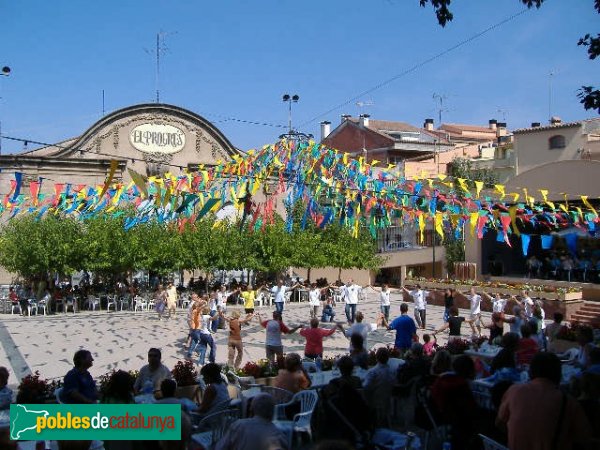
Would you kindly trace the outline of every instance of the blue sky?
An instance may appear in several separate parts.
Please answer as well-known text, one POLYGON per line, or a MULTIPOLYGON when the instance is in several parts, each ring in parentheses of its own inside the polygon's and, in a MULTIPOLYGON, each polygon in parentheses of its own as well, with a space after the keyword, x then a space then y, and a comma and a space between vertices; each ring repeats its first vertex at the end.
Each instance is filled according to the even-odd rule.
MULTIPOLYGON (((234 121, 226 118, 281 125, 287 124, 287 106, 281 100, 282 93, 300 94, 300 102, 293 105, 293 120, 303 131, 319 136, 319 121, 328 119, 336 127, 342 114, 369 113, 373 119, 404 121, 420 126, 427 117, 439 119, 434 94, 445 96, 443 122, 486 124, 491 117, 508 123, 510 129, 528 126, 533 121, 547 122, 549 111, 549 74, 552 70, 552 113, 567 121, 597 116, 583 109, 575 95, 580 85, 600 85, 598 61, 588 61, 586 51, 575 44, 585 32, 597 33, 600 21, 592 0, 548 1, 538 10, 534 9, 355 101, 350 99, 524 9, 518 0, 465 0, 453 2, 454 21, 441 29, 431 7, 420 8, 417 0, 365 0, 359 1, 223 0, 216 2, 172 0, 118 1, 0 0, 0 66, 11 66, 11 77, 0 77, 0 118, 4 135, 52 143, 81 134, 102 116, 102 89, 107 113, 129 105, 155 101, 155 64, 153 55, 157 31, 168 32, 165 41, 169 51, 161 55, 161 101, 186 108, 211 120, 237 146, 246 150, 274 142, 283 129, 234 121), (374 104, 360 109, 357 100, 374 104), (322 114, 345 102, 346 106, 322 114)), ((20 152, 24 144, 2 139, 2 153, 20 152)))

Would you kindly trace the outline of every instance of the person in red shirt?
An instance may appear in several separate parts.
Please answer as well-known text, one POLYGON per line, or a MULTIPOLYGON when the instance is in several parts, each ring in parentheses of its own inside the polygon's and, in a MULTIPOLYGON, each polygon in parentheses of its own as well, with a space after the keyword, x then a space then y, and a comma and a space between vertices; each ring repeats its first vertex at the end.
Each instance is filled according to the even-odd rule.
POLYGON ((319 321, 316 317, 310 320, 310 328, 304 328, 300 331, 300 335, 306 338, 305 353, 305 357, 314 359, 318 357, 322 359, 323 351, 323 338, 332 335, 336 330, 336 328, 326 329, 328 328, 318 328, 319 321))
POLYGON ((535 354, 539 352, 539 347, 537 341, 531 337, 532 333, 532 329, 529 324, 525 324, 521 326, 521 333, 522 337, 519 341, 516 352, 517 364, 521 366, 530 364, 535 354))

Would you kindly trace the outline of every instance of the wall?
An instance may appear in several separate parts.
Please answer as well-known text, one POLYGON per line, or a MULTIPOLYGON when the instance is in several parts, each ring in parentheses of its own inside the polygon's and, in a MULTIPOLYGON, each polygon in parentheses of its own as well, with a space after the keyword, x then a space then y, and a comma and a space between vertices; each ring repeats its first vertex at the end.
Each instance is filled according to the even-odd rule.
POLYGON ((516 157, 516 173, 517 175, 540 165, 555 161, 574 160, 581 159, 580 155, 577 150, 584 147, 584 144, 581 133, 581 126, 563 127, 558 126, 536 131, 518 132, 514 134, 514 146, 516 157), (556 135, 563 135, 565 138, 565 148, 559 149, 549 149, 549 139, 556 135))

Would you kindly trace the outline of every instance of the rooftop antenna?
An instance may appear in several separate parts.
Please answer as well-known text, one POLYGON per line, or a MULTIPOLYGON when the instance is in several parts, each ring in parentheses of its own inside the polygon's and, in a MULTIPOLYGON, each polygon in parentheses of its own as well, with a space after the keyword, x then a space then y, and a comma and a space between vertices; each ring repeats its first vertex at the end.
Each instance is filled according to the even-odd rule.
POLYGON ((360 101, 356 102, 356 106, 358 106, 359 110, 359 115, 361 115, 363 111, 363 108, 374 105, 374 102, 371 100, 367 100, 365 101, 360 101))
POLYGON ((553 78, 554 76, 557 72, 557 70, 551 69, 548 75, 549 79, 548 104, 548 116, 549 122, 551 122, 552 116, 552 98, 553 82, 553 78))
POLYGON ((440 94, 434 93, 432 97, 434 101, 439 102, 438 115, 438 122, 440 127, 442 123, 442 112, 446 112, 449 110, 445 108, 444 107, 444 101, 447 100, 447 96, 444 94, 440 94))
POLYGON ((508 112, 508 110, 502 109, 501 110, 500 106, 497 106, 497 113, 501 114, 503 123, 504 122, 506 122, 506 116, 508 112))
POLYGON ((105 91, 106 90, 102 89, 102 117, 106 116, 105 115, 105 91))
MULTIPOLYGON (((166 46, 164 41, 166 36, 175 34, 178 32, 169 32, 161 31, 156 34, 156 44, 154 53, 155 53, 156 66, 155 75, 156 102, 156 103, 160 103, 160 57, 161 53, 165 53, 169 50, 166 46)), ((151 53, 150 50, 146 49, 144 50, 149 54, 151 53)))

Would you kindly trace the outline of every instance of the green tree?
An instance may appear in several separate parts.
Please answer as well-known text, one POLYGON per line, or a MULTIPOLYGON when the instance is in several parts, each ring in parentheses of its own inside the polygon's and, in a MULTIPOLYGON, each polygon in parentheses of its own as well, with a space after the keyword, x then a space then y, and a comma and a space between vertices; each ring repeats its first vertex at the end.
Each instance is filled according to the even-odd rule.
POLYGON ((58 217, 53 215, 46 216, 38 220, 33 214, 12 219, 3 226, 0 232, 0 264, 6 269, 30 280, 36 277, 46 278, 50 273, 58 273, 67 276, 84 267, 84 260, 82 244, 82 224, 75 219, 58 217))
POLYGON ((342 269, 350 269, 354 268, 374 270, 380 267, 384 260, 376 252, 376 245, 374 240, 366 228, 361 227, 357 238, 352 236, 352 231, 345 227, 337 225, 331 225, 324 230, 322 246, 329 265, 338 268, 338 280, 341 279, 341 273, 342 269))
MULTIPOLYGON (((439 23, 443 28, 449 22, 453 20, 453 15, 449 8, 452 0, 419 0, 420 5, 424 7, 429 3, 433 6, 439 23)), ((582 86, 577 95, 586 110, 597 110, 600 114, 600 90, 592 86, 582 86)), ((578 45, 586 47, 589 59, 593 60, 600 55, 600 34, 593 35, 588 33, 578 40, 578 45)), ((545 0, 518 0, 529 8, 535 7, 539 8, 543 4, 545 0)), ((600 0, 594 0, 594 7, 599 15, 600 13, 600 0)))
MULTIPOLYGON (((451 162, 450 171, 450 175, 455 178, 465 178, 470 188, 474 188, 474 180, 483 181, 485 187, 493 187, 494 184, 498 183, 497 175, 490 168, 477 168, 473 166, 473 162, 467 158, 456 157, 451 162)), ((460 189, 457 185, 457 190, 460 191, 460 189)))

